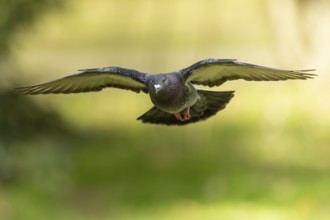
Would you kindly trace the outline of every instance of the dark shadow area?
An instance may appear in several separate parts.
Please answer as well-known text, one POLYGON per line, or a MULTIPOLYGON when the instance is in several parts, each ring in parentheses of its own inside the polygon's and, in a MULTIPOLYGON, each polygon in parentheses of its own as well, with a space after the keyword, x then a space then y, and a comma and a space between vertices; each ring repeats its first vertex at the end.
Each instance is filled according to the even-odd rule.
POLYGON ((13 184, 18 183, 21 179, 21 175, 25 165, 19 161, 21 157, 15 158, 15 157, 27 151, 32 147, 41 147, 37 141, 38 140, 43 138, 49 140, 63 140, 74 137, 75 135, 69 125, 60 117, 58 113, 52 110, 43 108, 39 106, 28 98, 28 97, 16 94, 12 91, 0 93, 0 152, 0 182, 4 184, 13 184))
POLYGON ((35 138, 39 136, 48 136, 52 138, 64 136, 71 134, 71 130, 64 120, 54 110, 42 108, 26 96, 15 94, 13 90, 6 92, 0 93, 0 137, 3 143, 8 143, 16 141, 22 141, 35 138))

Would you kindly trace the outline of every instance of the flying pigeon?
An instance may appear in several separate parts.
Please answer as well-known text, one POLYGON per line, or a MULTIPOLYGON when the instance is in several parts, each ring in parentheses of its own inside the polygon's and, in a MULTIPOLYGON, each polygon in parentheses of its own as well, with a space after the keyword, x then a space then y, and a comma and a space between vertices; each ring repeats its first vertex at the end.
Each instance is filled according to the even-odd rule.
POLYGON ((39 85, 16 88, 19 93, 33 95, 37 94, 64 93, 75 93, 99 91, 107 87, 114 87, 133 91, 138 93, 141 91, 149 94, 151 100, 154 106, 144 114, 136 119, 145 123, 172 125, 184 125, 204 120, 214 115, 219 111, 224 109, 234 95, 234 91, 213 91, 196 88, 195 85, 209 86, 210 87, 219 86, 229 80, 233 80, 242 79, 250 81, 275 81, 293 79, 298 79, 305 80, 311 78, 317 75, 308 73, 314 70, 284 70, 272 68, 246 63, 240 62, 234 59, 204 59, 188 67, 175 72, 160 74, 151 74, 145 73, 135 70, 118 67, 110 67, 79 70, 80 73, 72 75, 39 85))

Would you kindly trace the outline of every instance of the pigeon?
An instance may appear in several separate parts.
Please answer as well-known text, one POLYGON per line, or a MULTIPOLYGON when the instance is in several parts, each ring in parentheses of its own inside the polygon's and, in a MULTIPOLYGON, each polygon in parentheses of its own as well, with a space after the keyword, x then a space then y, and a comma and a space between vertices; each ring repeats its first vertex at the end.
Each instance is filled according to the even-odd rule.
POLYGON ((30 95, 42 94, 75 93, 99 91, 107 87, 111 87, 129 90, 139 93, 141 91, 148 94, 154 106, 144 114, 136 119, 146 123, 159 124, 168 125, 185 125, 207 119, 225 108, 234 95, 234 91, 215 91, 198 88, 194 85, 206 86, 210 87, 219 86, 227 81, 241 79, 249 81, 274 81, 294 79, 304 80, 314 78, 315 74, 310 73, 314 69, 300 70, 283 70, 256 65, 237 61, 236 59, 205 59, 178 71, 160 74, 151 74, 115 66, 101 68, 83 69, 79 73, 42 84, 17 88, 18 93, 30 95))

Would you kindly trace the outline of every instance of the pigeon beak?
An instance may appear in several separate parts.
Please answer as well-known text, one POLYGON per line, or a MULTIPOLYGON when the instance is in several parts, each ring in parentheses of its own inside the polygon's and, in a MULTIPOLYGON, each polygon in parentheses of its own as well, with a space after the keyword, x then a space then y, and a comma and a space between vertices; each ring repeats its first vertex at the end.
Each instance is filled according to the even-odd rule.
POLYGON ((154 85, 155 91, 156 95, 159 91, 161 87, 161 85, 160 84, 156 84, 154 85))

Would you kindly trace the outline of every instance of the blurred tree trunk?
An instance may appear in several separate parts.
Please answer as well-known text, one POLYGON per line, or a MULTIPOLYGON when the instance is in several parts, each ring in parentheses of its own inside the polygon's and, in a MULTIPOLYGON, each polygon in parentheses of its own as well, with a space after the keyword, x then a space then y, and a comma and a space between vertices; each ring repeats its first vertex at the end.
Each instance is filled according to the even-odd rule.
POLYGON ((273 31, 276 48, 278 52, 278 59, 286 66, 290 66, 290 63, 301 63, 309 65, 312 64, 322 68, 329 69, 328 58, 330 55, 330 30, 329 24, 330 20, 330 15, 329 11, 330 7, 330 1, 324 0, 267 0, 267 8, 271 27, 273 31))
POLYGON ((49 10, 62 6, 63 0, 0 0, 0 75, 4 72, 16 75, 7 80, 5 76, 0 77, 0 184, 17 180, 18 173, 19 162, 14 160, 15 148, 24 148, 24 140, 38 136, 39 137, 47 135, 60 137, 71 132, 68 128, 69 127, 56 112, 42 108, 27 97, 14 94, 9 87, 16 83, 13 81, 20 79, 16 66, 10 60, 10 46, 15 40, 15 34, 22 30, 30 29, 37 20, 42 18, 42 15, 49 10))
POLYGON ((298 6, 297 1, 293 0, 267 0, 267 8, 269 16, 271 26, 275 40, 276 49, 278 52, 278 57, 285 66, 289 66, 290 63, 298 63, 304 59, 305 49, 303 39, 304 38, 300 21, 299 16, 299 10, 298 6))

